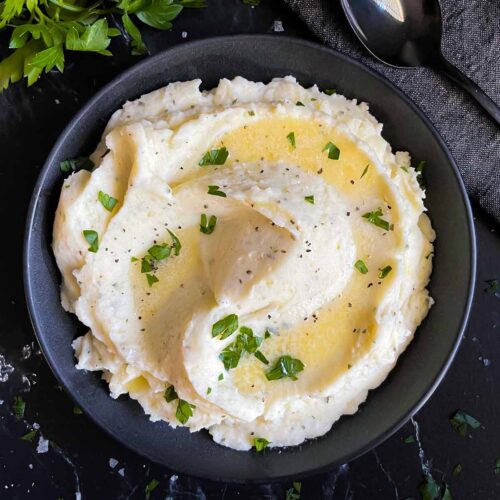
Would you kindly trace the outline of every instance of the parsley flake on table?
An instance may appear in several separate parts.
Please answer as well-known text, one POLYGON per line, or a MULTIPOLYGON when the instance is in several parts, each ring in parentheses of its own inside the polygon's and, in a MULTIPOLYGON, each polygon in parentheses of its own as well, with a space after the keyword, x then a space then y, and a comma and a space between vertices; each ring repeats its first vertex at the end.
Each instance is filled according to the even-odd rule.
POLYGON ((314 195, 308 195, 304 197, 305 201, 309 203, 314 205, 315 203, 314 195))
POLYGON ((286 493, 285 500, 298 500, 300 499, 301 487, 301 482, 292 482, 292 487, 287 490, 286 489, 286 493))
POLYGON ((220 190, 218 185, 209 185, 208 188, 208 194, 223 197, 227 197, 226 193, 220 190))
POLYGON ((490 280, 486 280, 486 285, 487 283, 488 287, 485 291, 490 294, 497 296, 499 296, 500 294, 500 284, 498 280, 496 279, 492 279, 490 280))
POLYGON ((217 149, 212 149, 206 152, 203 156, 199 162, 199 166, 222 165, 224 165, 229 155, 229 153, 226 147, 222 147, 217 149))
POLYGON ((452 473, 453 476, 457 476, 462 472, 463 468, 463 466, 459 463, 453 468, 452 473))
POLYGON ((419 490, 422 500, 435 500, 439 498, 440 488, 438 484, 430 474, 427 474, 423 483, 419 486, 419 490))
POLYGON ((415 440, 413 436, 411 434, 403 439, 403 442, 406 444, 411 444, 415 442, 415 440))
POLYGON ((367 274, 369 270, 368 269, 364 261, 362 260, 357 260, 354 265, 355 268, 362 274, 367 274))
POLYGON ((119 201, 115 198, 104 192, 100 190, 98 194, 98 200, 102 205, 104 208, 110 212, 112 212, 112 211, 118 202, 119 201))
POLYGON ((450 419, 450 424, 452 428, 456 433, 462 437, 466 437, 469 432, 469 427, 473 429, 478 429, 482 424, 476 419, 462 410, 457 410, 454 415, 450 419))
POLYGON ((21 439, 21 440, 29 442, 33 442, 34 439, 38 431, 37 429, 33 429, 19 438, 21 439))
POLYGON ((253 445, 258 453, 266 449, 269 443, 268 439, 256 437, 252 440, 253 445))
POLYGON ((294 381, 298 380, 297 375, 300 372, 304 370, 304 365, 299 359, 293 358, 289 355, 284 355, 279 358, 274 365, 270 370, 266 372, 266 378, 270 381, 277 380, 288 377, 294 381))
POLYGON ((145 490, 145 499, 148 500, 150 499, 151 494, 157 487, 160 484, 158 480, 154 479, 152 479, 146 486, 144 492, 145 490))
POLYGON ((200 230, 203 234, 207 234, 208 235, 212 234, 216 226, 217 220, 217 216, 213 215, 208 219, 207 215, 206 214, 202 214, 200 220, 200 230))
POLYGON ((361 216, 368 221, 376 226, 381 228, 387 231, 392 230, 394 226, 387 221, 382 218, 383 213, 381 208, 378 208, 376 211, 368 212, 361 216))
POLYGON ((327 151, 328 153, 328 158, 332 160, 338 160, 340 157, 340 150, 336 145, 331 142, 328 142, 324 147, 322 151, 323 152, 327 151))
POLYGON ((216 337, 220 336, 219 339, 222 340, 228 337, 234 333, 238 328, 238 316, 235 314, 230 314, 213 324, 212 329, 212 337, 216 337))
POLYGON ((295 135, 293 131, 292 130, 286 137, 290 145, 294 148, 296 147, 295 135))
POLYGON ((14 398, 12 406, 13 413, 14 415, 17 420, 21 420, 24 416, 25 410, 25 403, 21 396, 17 395, 14 398))
POLYGON ((496 458, 494 466, 494 471, 495 475, 500 475, 500 458, 496 458))
POLYGON ((98 251, 99 247, 99 241, 98 234, 96 231, 92 230, 83 230, 83 235, 85 239, 90 246, 89 245, 88 251, 96 253, 98 251))
POLYGON ((78 415, 82 415, 83 413, 83 411, 78 406, 74 406, 73 409, 73 414, 78 415))
POLYGON ((95 166, 93 162, 88 157, 80 156, 75 158, 61 161, 60 164, 60 168, 61 172, 65 173, 76 172, 80 170, 86 170, 91 171, 95 166))

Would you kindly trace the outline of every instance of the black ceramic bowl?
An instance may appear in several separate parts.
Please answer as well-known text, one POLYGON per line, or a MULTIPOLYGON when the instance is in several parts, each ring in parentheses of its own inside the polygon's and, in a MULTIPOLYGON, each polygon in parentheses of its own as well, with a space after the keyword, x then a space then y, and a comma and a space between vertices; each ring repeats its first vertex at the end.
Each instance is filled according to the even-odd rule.
POLYGON ((267 481, 299 477, 349 461, 379 444, 406 422, 428 399, 446 372, 458 346, 469 311, 475 272, 475 247, 470 206, 455 164, 442 140, 424 115, 412 102, 380 75, 347 57, 318 45, 295 39, 267 36, 238 36, 211 39, 181 45, 145 60, 117 78, 91 99, 65 129, 51 153, 36 184, 27 221, 24 260, 25 285, 29 309, 38 340, 48 362, 58 379, 88 416, 118 440, 148 458, 182 473, 223 481, 267 481), (292 74, 305 86, 316 83, 322 88, 336 88, 340 93, 369 103, 371 111, 384 125, 384 136, 395 149, 409 150, 414 159, 426 159, 427 207, 438 237, 435 248, 435 266, 429 290, 437 302, 417 332, 416 337, 382 386, 372 392, 357 414, 342 418, 327 435, 299 446, 262 453, 235 451, 215 444, 206 432, 191 433, 186 429, 173 430, 165 423, 151 423, 137 403, 125 397, 113 401, 98 374, 76 370, 71 341, 84 330, 74 316, 64 312, 59 301, 59 274, 50 248, 53 219, 63 177, 58 166, 61 160, 91 152, 111 114, 127 100, 172 82, 201 78, 205 88, 213 88, 220 78, 241 75, 257 82, 292 74))

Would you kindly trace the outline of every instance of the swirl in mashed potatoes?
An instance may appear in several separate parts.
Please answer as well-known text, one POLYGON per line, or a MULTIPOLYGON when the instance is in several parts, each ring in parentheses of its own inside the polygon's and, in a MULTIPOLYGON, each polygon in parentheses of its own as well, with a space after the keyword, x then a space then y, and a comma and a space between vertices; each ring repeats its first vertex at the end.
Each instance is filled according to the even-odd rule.
POLYGON ((75 172, 64 181, 54 226, 53 248, 62 276, 62 305, 90 329, 87 334, 73 341, 79 369, 101 371, 114 399, 124 393, 137 400, 151 419, 189 427, 192 432, 207 428, 216 442, 240 450, 266 446, 289 446, 325 434, 342 415, 355 413, 369 392, 386 378, 433 302, 426 289, 431 271, 433 230, 424 212, 424 194, 407 152, 394 153, 381 135, 382 126, 368 111, 368 106, 338 95, 301 87, 291 76, 265 85, 239 78, 221 81, 215 90, 200 92, 200 80, 172 84, 126 104, 114 114, 92 159, 96 168, 75 172))

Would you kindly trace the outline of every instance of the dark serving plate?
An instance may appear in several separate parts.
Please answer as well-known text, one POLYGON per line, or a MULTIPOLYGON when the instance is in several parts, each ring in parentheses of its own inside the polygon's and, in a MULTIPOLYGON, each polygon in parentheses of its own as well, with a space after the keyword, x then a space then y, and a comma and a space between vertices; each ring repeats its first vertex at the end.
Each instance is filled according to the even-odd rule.
POLYGON ((24 255, 24 277, 28 306, 36 334, 46 359, 60 382, 89 417, 122 443, 148 458, 181 473, 223 481, 269 481, 299 478, 351 460, 381 443, 406 422, 426 402, 445 374, 455 354, 467 320, 472 296, 475 271, 475 241, 470 207, 458 170, 445 145, 430 122, 414 104, 382 76, 344 55, 315 44, 291 38, 256 35, 216 38, 183 44, 143 61, 114 80, 89 101, 68 125, 51 152, 35 187, 27 222, 24 255), (318 84, 322 88, 335 88, 346 96, 368 102, 372 113, 384 124, 384 136, 395 149, 409 150, 414 160, 426 159, 427 207, 437 234, 434 265, 430 291, 436 302, 411 344, 385 382, 370 394, 358 413, 341 419, 327 435, 299 446, 262 453, 235 451, 215 444, 206 431, 190 434, 187 429, 174 430, 165 423, 151 423, 138 404, 124 396, 115 401, 109 397, 107 387, 98 374, 76 370, 71 341, 84 330, 74 316, 63 311, 59 299, 59 274, 50 248, 53 219, 63 177, 58 166, 61 160, 90 153, 97 142, 110 115, 126 101, 171 82, 201 78, 204 88, 213 88, 220 78, 240 75, 258 82, 292 74, 304 85, 318 84))

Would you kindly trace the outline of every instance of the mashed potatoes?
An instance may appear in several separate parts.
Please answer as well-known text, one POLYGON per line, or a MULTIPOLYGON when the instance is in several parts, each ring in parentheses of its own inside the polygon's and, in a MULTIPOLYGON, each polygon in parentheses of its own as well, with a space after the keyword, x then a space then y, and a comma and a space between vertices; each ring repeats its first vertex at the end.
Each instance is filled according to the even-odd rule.
POLYGON ((394 153, 381 135, 382 126, 369 114, 367 105, 303 87, 290 77, 265 84, 238 78, 223 81, 211 92, 199 92, 200 81, 175 83, 126 104, 114 114, 92 159, 97 166, 92 172, 80 170, 64 181, 54 226, 53 248, 62 276, 62 305, 89 327, 89 332, 73 342, 79 368, 102 372, 114 399, 124 393, 137 400, 151 419, 189 427, 193 431, 207 428, 216 442, 243 451, 253 447, 295 445, 326 433, 341 415, 354 413, 370 391, 385 379, 432 304, 426 289, 431 269, 433 231, 424 213, 423 194, 407 153, 394 153))

